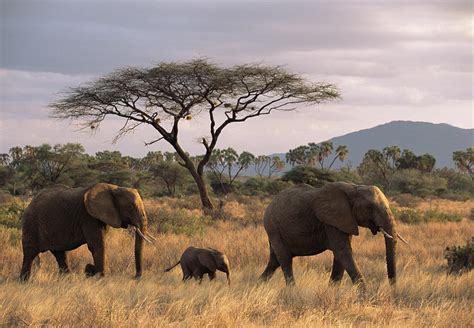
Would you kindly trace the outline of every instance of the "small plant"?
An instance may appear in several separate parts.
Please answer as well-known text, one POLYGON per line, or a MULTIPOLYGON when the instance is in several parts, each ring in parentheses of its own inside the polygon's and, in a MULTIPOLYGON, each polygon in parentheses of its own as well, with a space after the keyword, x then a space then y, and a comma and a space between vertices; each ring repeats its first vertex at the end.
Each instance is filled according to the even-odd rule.
POLYGON ((474 266, 474 237, 472 237, 470 241, 469 240, 465 246, 455 246, 447 247, 445 251, 445 256, 444 256, 448 263, 448 274, 461 274, 470 271, 474 266))

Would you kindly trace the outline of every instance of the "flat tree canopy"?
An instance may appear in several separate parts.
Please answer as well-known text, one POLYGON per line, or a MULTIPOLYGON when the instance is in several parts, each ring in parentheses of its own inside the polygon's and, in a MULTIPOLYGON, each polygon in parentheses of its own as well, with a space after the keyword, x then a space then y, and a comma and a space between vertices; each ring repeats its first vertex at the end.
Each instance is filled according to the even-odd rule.
POLYGON ((255 64, 248 64, 225 67, 218 66, 205 59, 198 59, 183 63, 165 62, 149 68, 122 68, 82 86, 71 88, 65 92, 62 98, 50 105, 52 109, 52 117, 62 119, 79 120, 83 127, 95 129, 108 116, 116 116, 124 118, 124 124, 115 137, 119 138, 143 124, 151 125, 158 133, 157 139, 148 141, 148 145, 161 140, 168 142, 182 159, 182 165, 188 169, 196 182, 199 190, 203 207, 210 210, 213 206, 209 199, 203 177, 204 167, 209 160, 220 135, 226 126, 232 123, 243 122, 251 118, 268 114, 277 110, 291 111, 299 104, 314 104, 339 98, 339 92, 333 84, 309 82, 299 75, 288 71, 280 66, 267 66, 255 64), (179 144, 179 125, 182 120, 188 120, 198 115, 208 116, 209 122, 209 136, 200 140, 204 148, 204 154, 195 165, 188 154, 179 144))

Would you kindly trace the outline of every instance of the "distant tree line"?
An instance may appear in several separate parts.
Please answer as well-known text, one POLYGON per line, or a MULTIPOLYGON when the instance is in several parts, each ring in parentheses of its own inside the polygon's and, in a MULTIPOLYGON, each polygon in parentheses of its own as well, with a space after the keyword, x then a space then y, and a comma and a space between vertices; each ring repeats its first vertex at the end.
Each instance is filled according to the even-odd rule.
MULTIPOLYGON (((328 141, 317 144, 311 143, 291 149, 286 153, 286 163, 279 156, 255 155, 247 151, 238 152, 232 148, 215 149, 205 167, 205 182, 216 196, 232 192, 250 195, 270 195, 275 194, 293 183, 307 183, 318 187, 328 181, 347 181, 357 183, 378 185, 387 193, 409 193, 421 196, 433 195, 451 197, 465 197, 474 194, 473 172, 474 166, 474 148, 453 152, 453 160, 457 169, 435 169, 436 158, 429 154, 418 155, 408 149, 400 150, 399 146, 389 146, 381 150, 370 149, 366 152, 360 165, 353 169, 349 163, 342 165, 348 159, 349 149, 344 145, 335 146, 328 141), (333 168, 337 160, 341 163, 339 170, 333 168), (283 172, 287 163, 292 167, 289 171, 283 172), (246 176, 250 170, 256 176, 250 177, 246 176)), ((8 153, 0 154, 0 189, 13 195, 33 195, 46 186, 60 183, 73 187, 87 186, 97 182, 106 182, 140 189, 147 196, 174 196, 190 194, 198 194, 198 188, 189 171, 184 167, 180 156, 174 152, 149 151, 143 158, 124 156, 118 151, 102 151, 92 155, 86 154, 82 145, 74 143, 65 144, 16 147, 11 148, 8 153)), ((189 156, 190 160, 197 163, 202 160, 199 156, 189 156)))

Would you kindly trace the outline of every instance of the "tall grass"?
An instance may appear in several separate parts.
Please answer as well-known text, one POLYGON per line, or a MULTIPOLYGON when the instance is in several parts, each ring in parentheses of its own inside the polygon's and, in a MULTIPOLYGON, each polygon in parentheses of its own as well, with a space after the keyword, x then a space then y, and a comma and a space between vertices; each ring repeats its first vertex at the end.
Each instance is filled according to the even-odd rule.
MULTIPOLYGON (((286 287, 280 269, 268 283, 258 283, 257 278, 266 265, 268 254, 268 242, 263 226, 254 223, 265 207, 266 200, 233 199, 233 206, 225 205, 227 220, 211 224, 206 223, 196 229, 163 233, 158 222, 152 224, 151 231, 158 236, 158 242, 145 248, 144 275, 140 281, 134 280, 133 235, 124 230, 110 229, 107 238, 108 272, 103 279, 86 278, 83 273, 84 265, 92 260, 85 245, 68 254, 72 274, 60 276, 53 256, 48 253, 41 254, 41 267, 33 267, 32 280, 24 285, 17 281, 21 263, 21 248, 19 239, 10 237, 14 227, 0 227, 0 326, 133 327, 262 327, 267 326, 290 327, 472 327, 474 295, 474 271, 458 276, 446 275, 446 263, 442 253, 446 246, 460 244, 474 235, 474 223, 467 219, 457 222, 434 222, 416 225, 399 224, 398 230, 410 242, 410 246, 399 243, 398 256, 398 282, 393 290, 387 282, 383 236, 374 236, 364 228, 361 235, 352 239, 355 257, 368 282, 368 294, 361 298, 346 276, 339 288, 328 285, 332 256, 328 251, 318 256, 294 258, 296 287, 286 287), (179 267, 166 274, 162 270, 176 261, 188 245, 214 247, 226 253, 231 261, 232 285, 228 287, 222 272, 213 283, 206 280, 200 285, 192 281, 183 284, 179 267)), ((191 201, 175 200, 164 200, 146 203, 152 214, 168 216, 165 221, 184 220, 188 217, 199 216, 191 201)))

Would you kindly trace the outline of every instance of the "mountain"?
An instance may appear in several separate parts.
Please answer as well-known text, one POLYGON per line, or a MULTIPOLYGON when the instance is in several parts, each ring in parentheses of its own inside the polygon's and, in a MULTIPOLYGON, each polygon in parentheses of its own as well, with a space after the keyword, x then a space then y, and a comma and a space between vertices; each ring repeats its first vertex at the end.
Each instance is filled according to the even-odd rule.
POLYGON ((406 149, 412 150, 415 154, 420 155, 426 153, 433 155, 436 159, 436 167, 455 167, 452 158, 452 153, 457 150, 465 149, 474 145, 474 129, 464 129, 445 124, 436 124, 424 122, 400 121, 393 121, 388 123, 371 128, 351 133, 330 139, 333 143, 335 148, 339 145, 347 145, 349 149, 349 155, 348 160, 355 166, 359 165, 362 160, 365 153, 370 149, 375 149, 382 150, 385 146, 397 145, 401 150, 406 149))
MULTIPOLYGON (((349 150, 349 155, 347 160, 343 164, 349 163, 353 167, 358 166, 361 162, 365 153, 370 149, 376 149, 381 150, 387 146, 396 145, 403 151, 403 149, 410 149, 417 155, 428 153, 432 155, 436 158, 436 167, 455 167, 452 158, 452 153, 457 150, 465 149, 474 145, 474 129, 464 129, 445 124, 436 124, 424 122, 400 121, 393 121, 391 122, 329 139, 334 144, 334 149, 341 145, 347 145, 349 150)), ((274 154, 270 156, 278 156, 285 161, 285 153, 282 154, 274 154)), ((333 167, 337 168, 340 162, 338 160, 333 167)))

